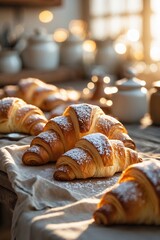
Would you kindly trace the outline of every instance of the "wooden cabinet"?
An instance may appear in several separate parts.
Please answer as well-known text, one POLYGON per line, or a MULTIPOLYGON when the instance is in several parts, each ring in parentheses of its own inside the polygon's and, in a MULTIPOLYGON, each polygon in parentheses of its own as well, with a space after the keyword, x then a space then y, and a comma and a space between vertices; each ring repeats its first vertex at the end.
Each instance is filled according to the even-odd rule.
POLYGON ((15 6, 13 5, 18 6, 23 6, 25 7, 30 6, 37 6, 35 7, 40 6, 59 6, 61 5, 63 0, 0 0, 0 6, 15 6))

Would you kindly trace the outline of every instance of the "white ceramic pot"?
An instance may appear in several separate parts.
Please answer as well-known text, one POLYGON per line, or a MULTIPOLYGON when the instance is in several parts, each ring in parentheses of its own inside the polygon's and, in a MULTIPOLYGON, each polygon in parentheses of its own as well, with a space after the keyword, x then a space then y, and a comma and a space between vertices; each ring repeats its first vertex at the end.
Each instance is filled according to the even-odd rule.
POLYGON ((133 72, 128 72, 128 78, 125 78, 121 80, 117 81, 116 85, 118 91, 114 94, 112 96, 113 105, 112 106, 112 112, 113 116, 119 119, 120 121, 128 123, 132 123, 139 122, 144 116, 148 111, 148 96, 147 89, 143 86, 145 86, 145 82, 136 78, 133 72))
POLYGON ((20 58, 18 52, 17 52, 13 50, 10 50, 6 49, 1 51, 0 52, 0 72, 7 73, 16 73, 20 71, 22 66, 22 63, 20 58))
POLYGON ((47 34, 42 31, 35 31, 35 34, 31 37, 28 39, 28 43, 24 50, 22 52, 22 57, 23 63, 25 68, 40 70, 53 70, 57 68, 59 64, 59 47, 57 43, 55 43, 52 37, 53 36, 51 36, 47 34))
POLYGON ((120 63, 120 59, 119 55, 115 51, 113 43, 114 43, 112 39, 108 39, 104 41, 97 41, 97 50, 95 58, 95 62, 97 65, 101 65, 101 66, 105 67, 105 71, 110 74, 115 74, 119 71, 120 63))
POLYGON ((68 39, 64 42, 61 44, 60 51, 60 60, 61 64, 65 66, 78 68, 82 67, 83 57, 83 52, 82 41, 74 36, 70 35, 68 39))

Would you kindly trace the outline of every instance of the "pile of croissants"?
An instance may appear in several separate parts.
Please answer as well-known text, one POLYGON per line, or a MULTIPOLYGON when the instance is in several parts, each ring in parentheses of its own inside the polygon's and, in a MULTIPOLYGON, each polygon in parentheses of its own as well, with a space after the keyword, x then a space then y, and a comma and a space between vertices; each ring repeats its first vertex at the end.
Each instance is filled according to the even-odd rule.
MULTIPOLYGON (((160 162, 157 160, 142 160, 137 152, 135 143, 128 133, 123 124, 111 116, 105 114, 99 106, 86 103, 77 103, 71 104, 65 108, 62 115, 47 119, 42 110, 48 100, 51 104, 54 98, 52 94, 47 98, 41 98, 41 88, 36 94, 32 95, 34 88, 30 84, 30 89, 21 93, 23 95, 3 97, 0 101, 0 132, 6 133, 15 132, 21 132, 33 135, 31 142, 22 157, 23 164, 33 166, 46 164, 51 162, 55 163, 54 179, 60 181, 71 181, 75 179, 106 178, 112 176, 118 172, 122 172, 118 182, 111 188, 106 190, 106 193, 102 196, 93 216, 96 223, 105 225, 116 224, 151 224, 160 225, 160 162), (25 100, 26 96, 30 99, 27 103, 25 100), (33 105, 33 99, 37 103, 33 105), (44 106, 39 109, 39 105, 44 106)), ((53 90, 49 88, 44 95, 53 90)), ((22 85, 26 83, 22 81, 22 85)))
POLYGON ((58 87, 52 84, 45 83, 45 82, 39 79, 35 78, 24 78, 26 79, 22 79, 16 84, 18 85, 7 85, 0 89, 0 99, 4 98, 5 97, 16 97, 24 100, 26 103, 31 104, 38 107, 44 112, 48 113, 46 118, 51 118, 55 116, 59 115, 63 112, 66 107, 72 103, 77 103, 77 102, 80 98, 80 92, 76 90, 72 89, 67 89, 58 87))

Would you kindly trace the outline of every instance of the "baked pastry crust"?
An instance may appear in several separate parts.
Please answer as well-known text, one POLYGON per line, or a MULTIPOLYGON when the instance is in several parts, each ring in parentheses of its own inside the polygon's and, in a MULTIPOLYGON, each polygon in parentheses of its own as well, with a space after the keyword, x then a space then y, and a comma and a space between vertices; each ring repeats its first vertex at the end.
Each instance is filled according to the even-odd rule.
POLYGON ((47 120, 43 112, 37 107, 33 105, 27 103, 21 99, 14 97, 7 97, 0 100, 0 132, 2 133, 6 133, 17 132, 26 133, 32 135, 37 135, 41 132, 42 132, 44 127, 47 122, 47 120))
POLYGON ((54 173, 54 178, 57 180, 69 180, 78 179, 95 178, 108 177, 113 176, 116 172, 120 172, 122 171, 131 164, 141 161, 136 151, 132 149, 125 147, 122 141, 110 139, 105 135, 101 133, 93 133, 85 136, 80 139, 76 142, 75 147, 70 150, 66 152, 57 160, 56 165, 56 169, 54 173))
POLYGON ((77 104, 72 104, 67 107, 61 116, 56 117, 49 120, 45 126, 42 134, 38 135, 35 139, 32 140, 30 147, 24 154, 22 158, 23 163, 27 165, 33 165, 35 161, 35 165, 40 165, 52 161, 57 161, 56 156, 58 151, 58 156, 65 152, 74 147, 76 142, 82 137, 91 133, 100 132, 107 136, 111 139, 119 139, 123 142, 125 146, 135 149, 135 144, 133 140, 129 136, 125 127, 117 120, 112 117, 106 115, 99 106, 85 103, 81 103, 77 104), (37 151, 37 155, 35 159, 35 153, 34 151, 32 155, 32 145, 37 145, 45 150, 42 151, 48 151, 48 144, 52 145, 51 150, 52 154, 45 154, 44 158, 48 157, 42 161, 42 156, 40 152, 37 151), (63 144, 63 152, 57 148, 54 146, 59 146, 63 144), (41 155, 41 156, 38 161, 38 155, 41 155), (55 133, 57 137, 51 137, 52 135, 55 136, 55 133), (101 120, 104 116, 104 121, 101 120), (47 142, 49 138, 49 143, 47 142))
POLYGON ((156 225, 160 225, 160 161, 152 159, 151 160, 147 160, 137 164, 130 165, 121 175, 117 183, 103 195, 98 205, 96 210, 93 215, 96 223, 101 224, 107 225, 116 224, 137 224, 156 225))

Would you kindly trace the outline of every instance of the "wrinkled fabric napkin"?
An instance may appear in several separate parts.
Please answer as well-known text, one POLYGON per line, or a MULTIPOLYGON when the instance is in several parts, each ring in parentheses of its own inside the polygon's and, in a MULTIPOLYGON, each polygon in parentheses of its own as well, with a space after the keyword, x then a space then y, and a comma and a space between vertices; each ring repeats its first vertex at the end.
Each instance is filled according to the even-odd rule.
POLYGON ((104 192, 118 180, 120 174, 115 174, 112 178, 102 179, 78 180, 70 182, 61 182, 53 180, 53 173, 56 165, 53 163, 42 166, 24 166, 21 159, 23 153, 29 145, 31 138, 27 138, 12 144, 10 142, 0 149, 0 170, 6 172, 14 190, 18 198, 13 214, 12 229, 12 240, 31 240, 35 239, 42 240, 48 240, 52 239, 57 240, 63 239, 67 240, 71 239, 88 240, 88 239, 97 240, 112 239, 117 240, 125 239, 136 240, 148 239, 159 240, 160 228, 140 226, 128 226, 104 227, 95 224, 92 217, 100 198, 104 192))
POLYGON ((6 172, 13 188, 18 198, 13 214, 12 231, 12 239, 20 239, 27 240, 36 238, 37 239, 48 239, 48 234, 54 235, 54 239, 75 239, 88 225, 88 224, 93 222, 92 216, 100 197, 106 189, 111 186, 117 181, 119 174, 117 174, 113 177, 106 179, 98 179, 67 182, 61 182, 53 180, 53 173, 56 165, 53 163, 42 166, 26 166, 22 163, 21 159, 24 152, 28 147, 31 139, 29 138, 21 141, 21 144, 13 144, 0 148, 0 170, 6 172), (35 230, 34 229, 33 225, 36 225, 35 230), (44 231, 44 237, 41 232, 44 231), (71 229, 68 228, 70 224, 71 229), (53 225, 55 221, 56 225, 53 225), (64 226, 61 228, 61 224, 64 226), (39 231, 40 227, 41 231, 39 231))

